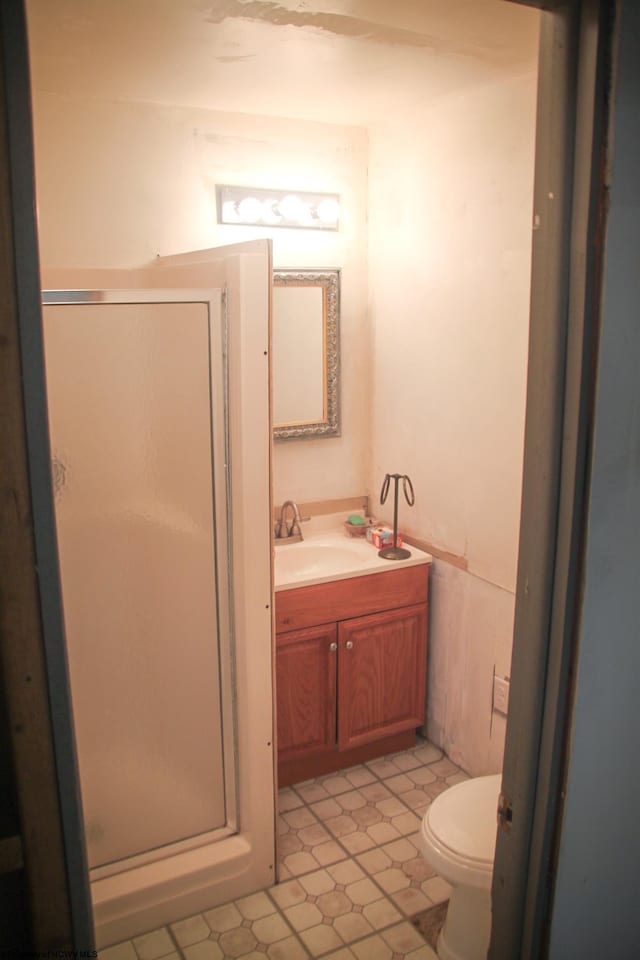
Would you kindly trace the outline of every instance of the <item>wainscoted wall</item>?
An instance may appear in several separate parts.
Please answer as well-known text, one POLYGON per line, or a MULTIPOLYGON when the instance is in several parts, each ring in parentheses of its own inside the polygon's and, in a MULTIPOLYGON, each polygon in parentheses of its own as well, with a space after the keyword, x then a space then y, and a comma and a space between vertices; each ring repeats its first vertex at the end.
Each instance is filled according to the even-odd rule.
POLYGON ((491 711, 493 672, 509 675, 520 511, 527 352, 536 85, 535 68, 528 75, 507 77, 452 96, 370 132, 369 202, 370 310, 373 351, 372 388, 372 457, 368 489, 376 494, 385 471, 411 474, 416 496, 415 508, 401 507, 401 527, 423 544, 431 545, 444 556, 434 564, 430 642, 428 734, 467 771, 476 775, 501 768, 505 720, 491 711))

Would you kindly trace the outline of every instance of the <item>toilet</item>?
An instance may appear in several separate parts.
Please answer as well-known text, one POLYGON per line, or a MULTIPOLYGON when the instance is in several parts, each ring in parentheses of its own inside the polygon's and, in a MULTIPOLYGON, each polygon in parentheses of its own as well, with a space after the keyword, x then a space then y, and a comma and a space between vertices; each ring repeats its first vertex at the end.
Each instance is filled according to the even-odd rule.
POLYGON ((455 785, 436 798, 423 818, 420 834, 422 853, 428 862, 453 888, 448 907, 446 918, 438 939, 437 954, 440 960, 486 960, 491 928, 491 890, 497 826, 497 811, 501 780, 500 774, 471 779, 455 785))

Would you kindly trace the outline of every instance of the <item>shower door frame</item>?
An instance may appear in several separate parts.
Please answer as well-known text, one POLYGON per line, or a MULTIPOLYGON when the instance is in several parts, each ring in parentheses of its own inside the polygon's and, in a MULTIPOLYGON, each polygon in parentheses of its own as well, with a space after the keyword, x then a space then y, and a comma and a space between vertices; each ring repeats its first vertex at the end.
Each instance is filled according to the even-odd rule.
MULTIPOLYGON (((237 726, 234 678, 235 641, 233 611, 233 568, 229 561, 231 549, 232 511, 230 481, 229 392, 227 315, 223 307, 223 289, 214 287, 206 289, 175 288, 140 289, 42 290, 42 307, 91 305, 97 309, 102 305, 202 304, 207 310, 211 470, 213 501, 213 534, 216 593, 216 619, 218 646, 220 708, 225 824, 204 833, 174 841, 146 851, 90 868, 89 877, 91 882, 101 880, 231 836, 238 832, 237 779, 237 726)), ((43 333, 47 319, 43 309, 43 333)), ((72 702, 73 689, 70 678, 72 702)))

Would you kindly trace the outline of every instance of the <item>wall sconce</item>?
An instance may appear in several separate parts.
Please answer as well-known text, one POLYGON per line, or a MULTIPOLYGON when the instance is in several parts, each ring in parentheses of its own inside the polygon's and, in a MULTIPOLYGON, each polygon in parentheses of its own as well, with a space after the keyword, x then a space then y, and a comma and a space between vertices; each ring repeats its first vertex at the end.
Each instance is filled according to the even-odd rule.
POLYGON ((219 223, 226 224, 329 230, 339 230, 340 207, 339 195, 296 191, 271 190, 258 188, 218 185, 216 189, 217 197, 217 215, 219 223))

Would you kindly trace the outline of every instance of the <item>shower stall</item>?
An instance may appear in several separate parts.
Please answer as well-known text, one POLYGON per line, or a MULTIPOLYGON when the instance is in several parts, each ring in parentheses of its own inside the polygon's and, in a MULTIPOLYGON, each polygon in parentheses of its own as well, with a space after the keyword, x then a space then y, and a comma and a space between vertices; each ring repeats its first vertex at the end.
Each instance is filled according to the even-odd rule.
POLYGON ((68 660, 87 852, 98 943, 102 946, 273 881, 273 755, 271 729, 271 653, 268 436, 268 364, 260 344, 268 345, 270 250, 255 243, 208 252, 210 263, 161 264, 113 278, 115 284, 81 288, 44 291, 43 316, 53 484, 68 660), (243 447, 265 453, 257 474, 248 475, 243 447), (251 367, 258 376, 250 397, 243 396, 243 381, 251 367), (244 496, 251 484, 260 516, 252 516, 244 496), (258 676, 263 687, 247 712, 258 676), (250 552, 246 548, 247 523, 254 528, 250 552), (260 788, 261 812, 251 792, 260 788), (250 772, 258 763, 262 779, 250 772))

